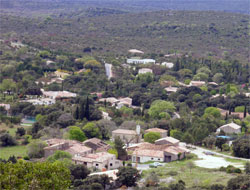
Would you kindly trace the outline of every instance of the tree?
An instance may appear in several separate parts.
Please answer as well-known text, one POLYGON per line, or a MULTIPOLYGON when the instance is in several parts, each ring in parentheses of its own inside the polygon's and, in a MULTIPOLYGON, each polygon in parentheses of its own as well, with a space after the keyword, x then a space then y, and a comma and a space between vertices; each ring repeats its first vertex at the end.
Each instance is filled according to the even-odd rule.
POLYGON ((79 118, 79 107, 77 106, 74 113, 74 117, 77 121, 79 118))
POLYGON ((14 164, 9 162, 7 163, 0 162, 0 166, 1 176, 0 174, 1 188, 4 189, 33 189, 46 190, 50 189, 57 190, 68 189, 70 186, 70 173, 69 169, 65 167, 62 163, 56 162, 58 163, 38 162, 29 162, 19 161, 14 164))
POLYGON ((80 188, 78 189, 88 189, 85 187, 90 187, 90 190, 96 190, 93 188, 97 187, 100 188, 101 186, 104 190, 106 186, 106 185, 110 185, 111 184, 110 182, 111 178, 104 174, 102 175, 95 175, 89 176, 81 182, 83 182, 83 185, 78 187, 80 188), (94 184, 99 184, 101 185, 96 185, 92 186, 94 184))
POLYGON ((89 103, 89 99, 87 95, 85 110, 85 116, 87 120, 90 120, 90 116, 89 103))
POLYGON ((87 137, 88 138, 92 138, 96 137, 97 138, 101 138, 100 130, 99 129, 95 124, 95 123, 92 122, 88 122, 83 128, 83 130, 85 134, 87 137))
POLYGON ((73 140, 77 140, 81 142, 85 141, 87 138, 85 134, 79 127, 75 126, 71 126, 69 131, 69 139, 73 140))
POLYGON ((215 143, 215 147, 216 146, 221 149, 222 152, 223 147, 224 146, 222 145, 226 143, 226 139, 222 138, 217 138, 215 143))
POLYGON ((220 118, 221 117, 221 113, 220 112, 217 108, 213 107, 209 107, 205 109, 205 111, 204 115, 206 115, 206 114, 214 116, 216 118, 220 118))
POLYGON ((40 140, 35 140, 31 142, 27 147, 28 150, 27 153, 30 158, 42 158, 44 155, 44 148, 46 147, 46 143, 40 140))
POLYGON ((101 119, 103 120, 99 120, 96 124, 99 129, 101 136, 101 138, 106 140, 110 138, 111 132, 116 129, 117 129, 117 127, 115 123, 115 122, 107 120, 108 119, 101 119))
POLYGON ((79 164, 77 165, 72 165, 69 167, 71 174, 71 175, 73 178, 73 180, 80 179, 81 179, 81 180, 86 178, 90 173, 90 171, 85 165, 81 165, 79 164))
POLYGON ((58 160, 69 159, 73 158, 72 157, 72 155, 70 153, 59 150, 58 149, 55 153, 47 158, 47 161, 52 162, 52 163, 58 160))
POLYGON ((159 132, 148 132, 150 133, 146 133, 144 136, 144 141, 146 142, 153 143, 157 140, 161 138, 161 136, 159 132))
POLYGON ((189 144, 193 144, 194 143, 194 139, 190 133, 187 132, 183 135, 182 140, 183 141, 189 144))
POLYGON ((123 167, 119 168, 119 170, 117 174, 117 182, 121 184, 122 185, 126 185, 127 187, 136 186, 136 181, 141 177, 138 170, 135 168, 128 166, 127 167, 123 167))
POLYGON ((16 135, 22 136, 25 135, 26 132, 24 128, 23 127, 19 127, 18 129, 17 127, 16 135))
POLYGON ((160 119, 161 117, 160 118, 160 113, 165 112, 170 113, 170 114, 174 112, 176 108, 175 107, 173 103, 171 102, 166 101, 162 100, 155 100, 151 105, 149 110, 148 112, 151 117, 155 119, 160 119))
POLYGON ((236 177, 229 180, 227 184, 227 190, 248 190, 250 187, 249 175, 243 175, 236 177))
POLYGON ((0 134, 0 139, 2 147, 3 146, 13 146, 17 144, 16 140, 8 133, 3 133, 5 134, 0 134))
POLYGON ((250 138, 246 138, 248 139, 239 139, 233 142, 233 152, 236 157, 248 158, 249 160, 250 156, 250 145, 249 147, 250 142, 250 138))
POLYGON ((170 136, 177 139, 181 140, 183 135, 184 134, 180 131, 175 129, 174 130, 170 130, 170 136))
POLYGON ((127 158, 127 153, 125 149, 124 148, 124 144, 120 138, 121 137, 117 137, 116 139, 115 137, 114 145, 115 143, 115 148, 117 151, 118 155, 118 159, 122 160, 126 160, 127 158))
POLYGON ((181 180, 179 180, 178 183, 173 184, 169 185, 169 190, 185 190, 186 189, 185 186, 185 182, 181 180))
POLYGON ((213 76, 212 80, 217 83, 221 83, 223 80, 223 74, 221 73, 217 73, 213 76))

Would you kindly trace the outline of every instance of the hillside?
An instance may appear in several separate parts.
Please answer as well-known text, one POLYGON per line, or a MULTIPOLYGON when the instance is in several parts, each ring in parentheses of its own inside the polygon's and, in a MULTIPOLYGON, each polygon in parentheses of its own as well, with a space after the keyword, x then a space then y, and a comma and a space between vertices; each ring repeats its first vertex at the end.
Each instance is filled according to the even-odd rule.
POLYGON ((80 8, 98 7, 107 8, 113 8, 125 10, 135 12, 154 11, 159 10, 195 10, 206 11, 210 10, 219 11, 233 12, 242 13, 249 13, 249 0, 219 0, 221 1, 213 0, 156 0, 152 1, 148 0, 56 0, 58 1, 50 0, 0 0, 1 9, 6 11, 25 14, 30 14, 34 13, 38 14, 38 12, 43 13, 48 13, 62 11, 62 10, 69 11, 69 9, 80 8))
POLYGON ((25 43, 30 44, 36 47, 74 53, 82 53, 85 48, 91 48, 92 53, 105 54, 112 52, 112 54, 126 54, 128 49, 133 48, 137 48, 149 53, 165 54, 174 51, 191 53, 198 57, 205 56, 211 56, 221 58, 228 56, 247 62, 249 53, 248 34, 248 23, 249 17, 245 15, 229 13, 216 12, 178 11, 164 11, 137 13, 128 13, 112 9, 100 9, 92 8, 85 11, 79 11, 71 12, 44 18, 24 18, 2 14, 0 20, 2 28, 0 28, 1 38, 6 39, 6 33, 12 32, 12 37, 14 36, 25 43))

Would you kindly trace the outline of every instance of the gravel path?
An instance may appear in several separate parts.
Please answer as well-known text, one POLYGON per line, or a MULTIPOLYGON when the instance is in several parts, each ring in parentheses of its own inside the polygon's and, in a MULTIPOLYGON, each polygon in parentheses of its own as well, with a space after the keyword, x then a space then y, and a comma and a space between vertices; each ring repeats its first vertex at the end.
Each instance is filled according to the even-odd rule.
MULTIPOLYGON (((223 167, 227 167, 228 165, 232 165, 239 168, 244 168, 244 165, 240 163, 236 163, 230 162, 225 160, 225 156, 227 158, 237 159, 237 158, 230 156, 225 155, 211 151, 209 151, 205 149, 198 147, 196 147, 196 149, 190 151, 193 153, 197 155, 200 160, 198 160, 194 162, 197 166, 207 168, 219 168, 223 166, 223 167), (203 153, 204 151, 211 152, 218 156, 216 156, 211 155, 207 155, 203 153), (222 156, 220 157, 216 157, 219 156, 222 156)), ((246 160, 250 161, 249 159, 238 159, 241 160, 246 160)))

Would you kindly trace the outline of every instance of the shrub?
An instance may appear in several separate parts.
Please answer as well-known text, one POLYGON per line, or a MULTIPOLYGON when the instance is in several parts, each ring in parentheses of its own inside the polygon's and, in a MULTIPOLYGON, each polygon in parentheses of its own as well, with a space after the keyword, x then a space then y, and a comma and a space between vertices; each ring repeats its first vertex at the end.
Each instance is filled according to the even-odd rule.
POLYGON ((227 144, 223 144, 222 147, 223 151, 230 151, 230 146, 227 144))
POLYGON ((23 159, 25 160, 29 160, 31 159, 27 156, 24 156, 23 159))
POLYGON ((167 174, 167 175, 174 176, 178 175, 178 172, 174 171, 169 171, 167 174))

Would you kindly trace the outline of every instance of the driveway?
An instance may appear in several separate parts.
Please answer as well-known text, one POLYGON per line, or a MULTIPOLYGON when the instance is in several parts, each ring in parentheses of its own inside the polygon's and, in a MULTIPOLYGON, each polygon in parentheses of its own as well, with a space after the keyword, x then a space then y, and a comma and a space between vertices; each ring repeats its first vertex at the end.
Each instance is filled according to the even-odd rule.
MULTIPOLYGON (((208 150, 198 147, 195 148, 197 149, 191 150, 191 153, 193 153, 197 155, 200 160, 198 160, 194 162, 196 166, 207 168, 219 168, 223 166, 223 167, 227 167, 228 165, 232 165, 239 168, 244 168, 244 165, 240 163, 236 163, 227 161, 226 162, 225 157, 227 158, 231 158, 235 159, 235 157, 225 155, 211 151, 208 152, 213 152, 213 153, 218 156, 208 155, 207 155, 202 152, 207 151, 209 151, 208 150), (218 157, 219 156, 221 157, 218 157)), ((242 159, 245 160, 250 160, 248 159, 242 159)))

